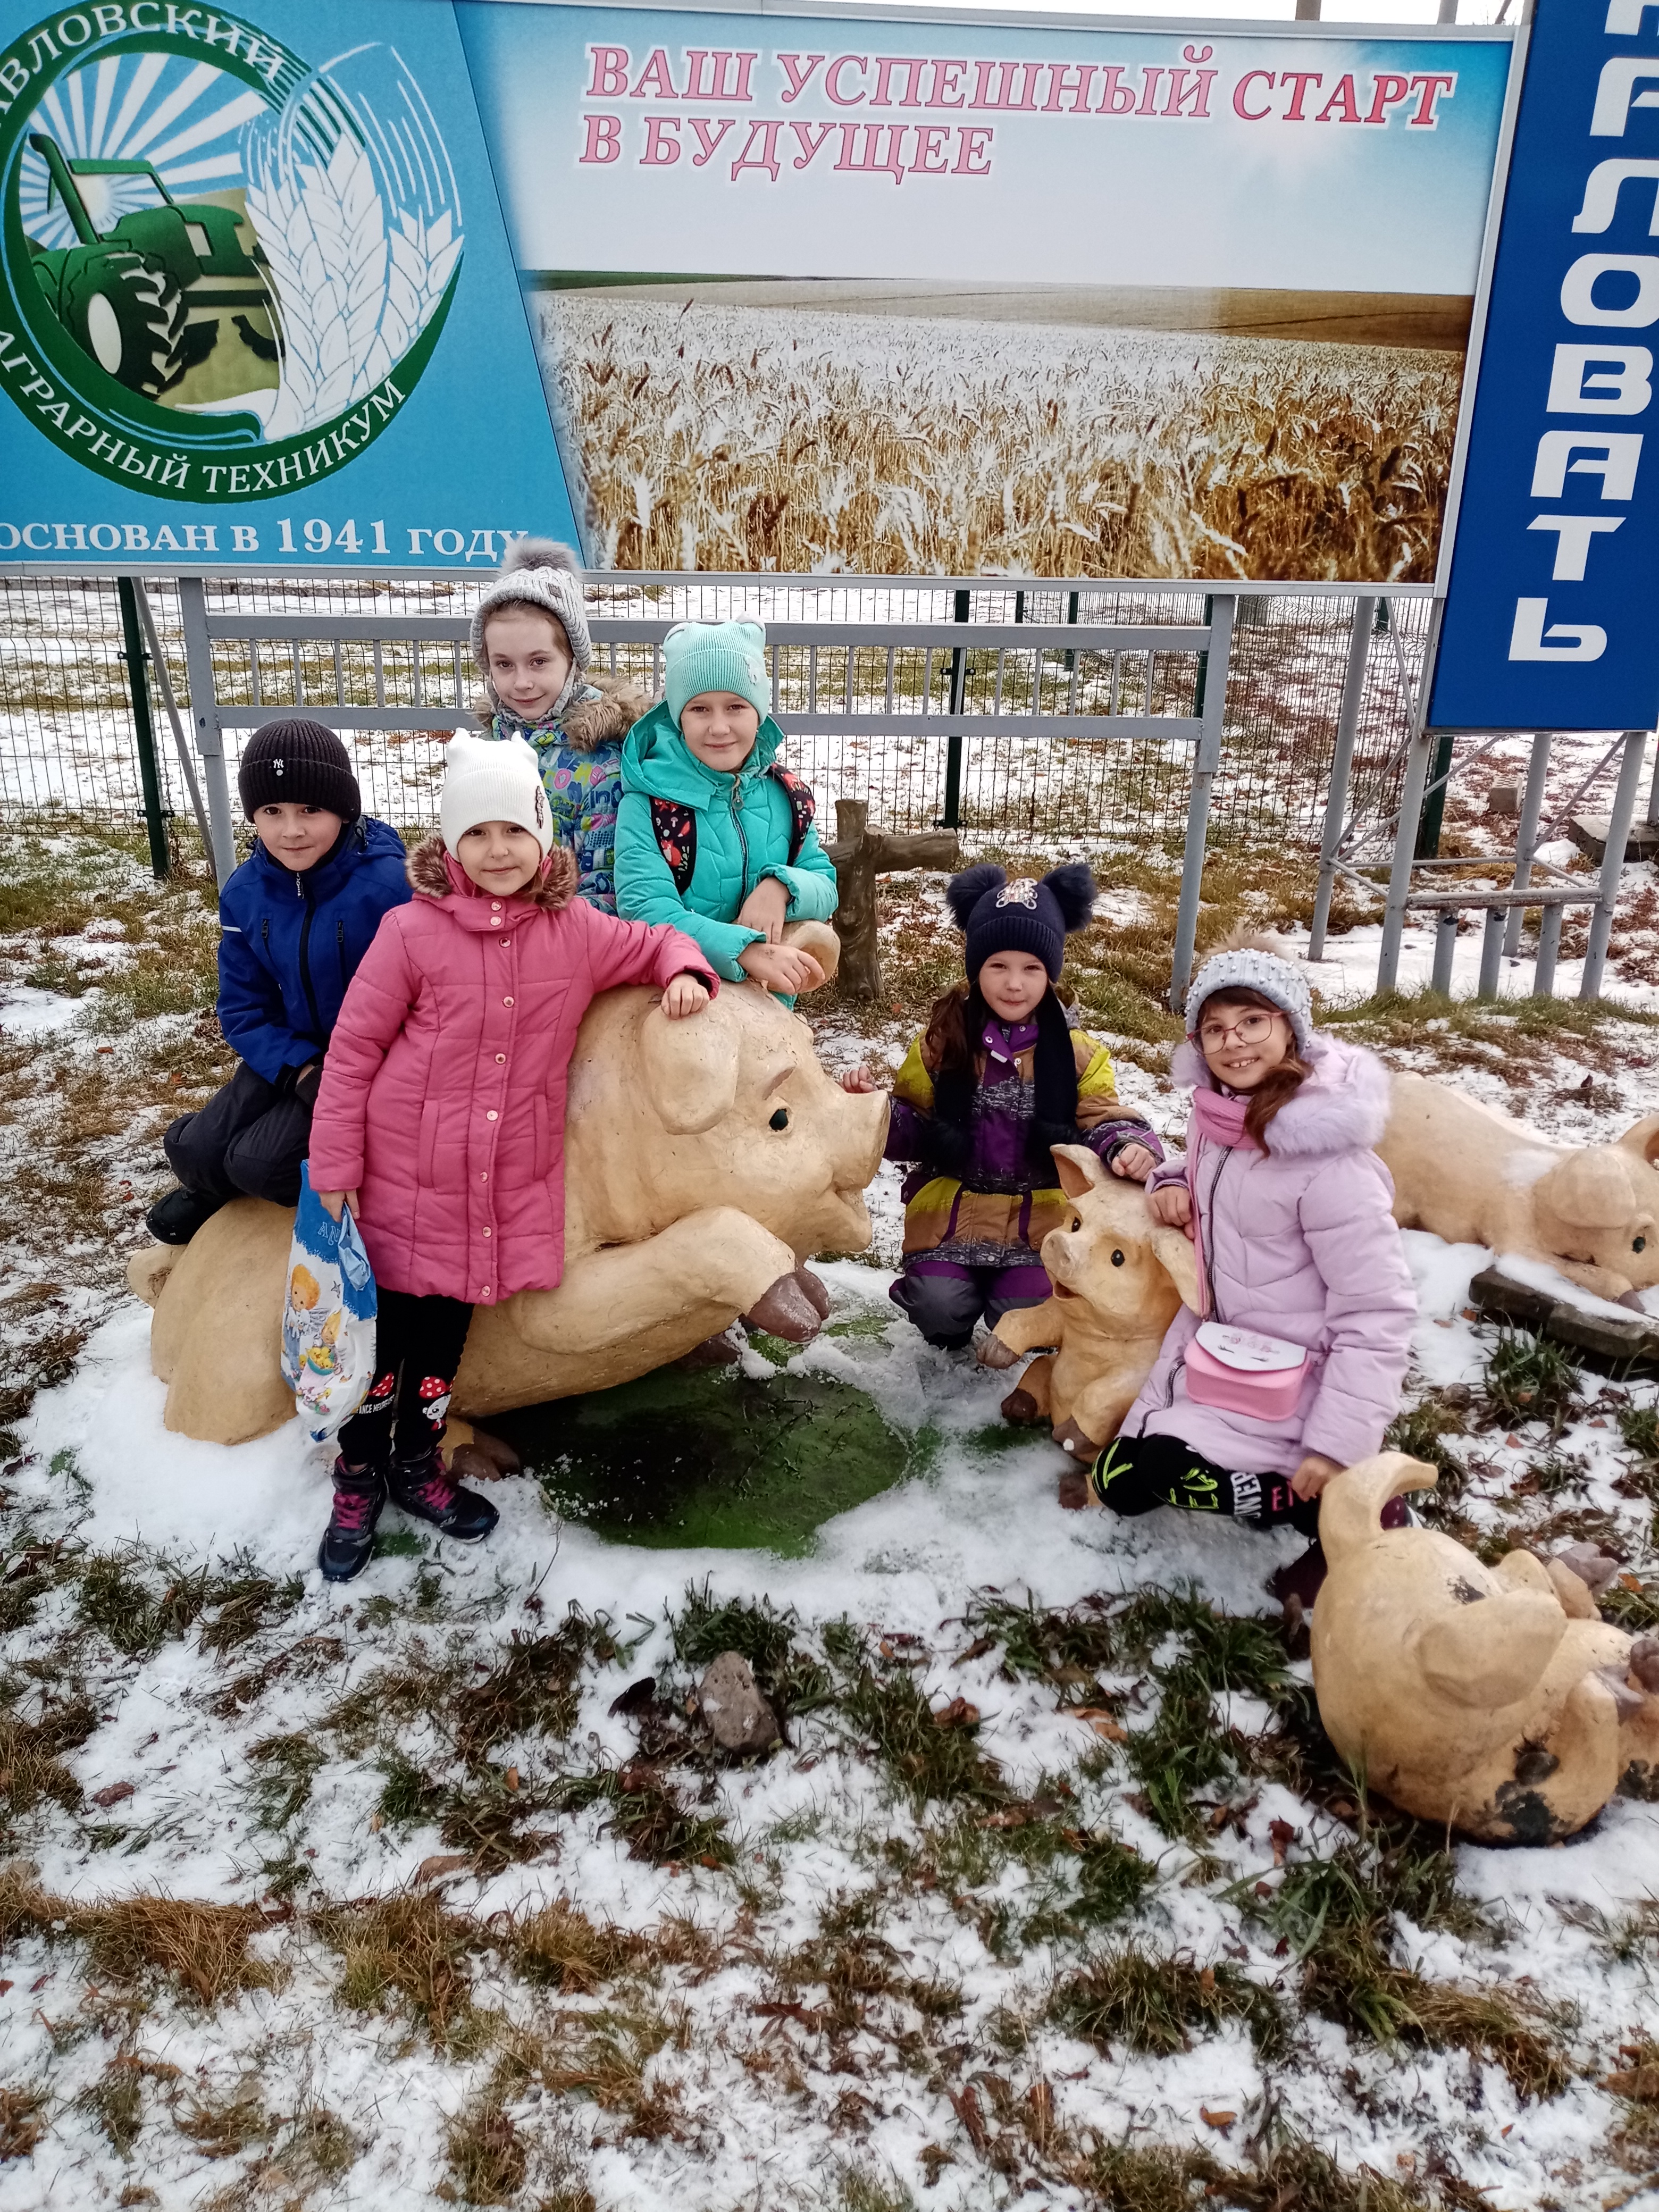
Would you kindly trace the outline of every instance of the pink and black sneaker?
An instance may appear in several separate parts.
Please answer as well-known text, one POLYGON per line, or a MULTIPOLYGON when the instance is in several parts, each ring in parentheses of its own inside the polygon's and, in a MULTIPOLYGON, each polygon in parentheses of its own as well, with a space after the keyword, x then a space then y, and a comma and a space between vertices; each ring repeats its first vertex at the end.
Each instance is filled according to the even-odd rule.
POLYGON ((337 1457, 333 1469, 334 1498, 332 1513, 319 1551, 319 1564, 325 1578, 339 1583, 355 1578, 367 1565, 373 1552, 375 1529, 387 1496, 386 1482, 374 1468, 351 1468, 337 1457))
POLYGON ((390 1500, 404 1513, 435 1527, 441 1533, 463 1542, 476 1542, 486 1537, 499 1522, 498 1510, 481 1494, 453 1483, 447 1473, 440 1453, 434 1446, 414 1458, 394 1460, 389 1479, 390 1500))

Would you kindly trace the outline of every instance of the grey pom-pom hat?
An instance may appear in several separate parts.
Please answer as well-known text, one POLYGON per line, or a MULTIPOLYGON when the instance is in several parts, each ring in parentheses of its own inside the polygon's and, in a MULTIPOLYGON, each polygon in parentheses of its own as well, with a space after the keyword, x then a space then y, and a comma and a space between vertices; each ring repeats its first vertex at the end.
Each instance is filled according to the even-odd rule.
POLYGON ((526 537, 514 543, 500 573, 472 617, 470 641, 474 660, 494 703, 500 707, 489 679, 483 640, 484 625, 490 614, 516 602, 550 614, 561 624, 568 641, 573 658, 572 675, 555 708, 556 713, 579 694, 592 659, 592 641, 584 605, 579 560, 570 547, 550 540, 526 537))
POLYGON ((1316 1042, 1311 1020, 1311 995, 1309 982, 1299 967, 1273 954, 1252 948, 1238 948, 1218 952, 1205 962, 1192 981, 1186 1000, 1188 1036, 1195 1038, 1202 1009, 1210 997, 1225 994, 1229 988, 1245 987, 1258 992, 1280 1010, 1290 1022, 1299 1055, 1305 1057, 1316 1042))

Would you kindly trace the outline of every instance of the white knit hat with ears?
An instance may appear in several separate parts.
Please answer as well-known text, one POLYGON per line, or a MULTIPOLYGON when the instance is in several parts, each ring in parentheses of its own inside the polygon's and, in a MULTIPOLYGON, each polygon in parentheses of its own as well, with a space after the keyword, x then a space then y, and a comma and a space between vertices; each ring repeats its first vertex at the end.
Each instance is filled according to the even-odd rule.
POLYGON ((1257 992, 1284 1012, 1291 1025, 1299 1054, 1305 1055, 1315 1042, 1310 984, 1301 969, 1279 957, 1255 948, 1241 947, 1219 951, 1206 961, 1192 981, 1185 1002, 1188 1036, 1194 1036, 1206 1000, 1242 985, 1257 992))
POLYGON ((544 859, 554 842, 554 828, 534 750, 520 738, 494 739, 459 732, 449 741, 440 811, 440 830, 447 852, 458 860, 459 838, 467 830, 486 822, 502 821, 518 825, 536 837, 544 859))
POLYGON ((561 624, 568 638, 573 659, 571 676, 554 710, 561 711, 579 690, 592 658, 592 641, 583 600, 580 563, 571 547, 546 539, 526 537, 510 546, 500 574, 480 602, 471 625, 471 647, 475 663, 496 706, 500 704, 490 684, 483 633, 487 617, 516 604, 550 614, 561 624))

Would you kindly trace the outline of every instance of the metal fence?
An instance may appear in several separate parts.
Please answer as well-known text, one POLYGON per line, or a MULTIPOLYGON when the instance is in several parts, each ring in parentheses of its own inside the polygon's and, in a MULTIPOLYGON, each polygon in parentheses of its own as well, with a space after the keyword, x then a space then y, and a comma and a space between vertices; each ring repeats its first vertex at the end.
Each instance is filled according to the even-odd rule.
MULTIPOLYGON (((953 818, 975 842, 1065 849, 1127 842, 1177 851, 1187 830, 1206 665, 1210 602, 1201 592, 795 579, 596 578, 588 594, 600 661, 659 690, 661 635, 676 621, 750 615, 767 624, 777 708, 796 764, 828 807, 838 797, 866 799, 876 827, 913 830, 953 818)), ((165 676, 187 726, 193 703, 186 608, 198 603, 213 697, 231 777, 246 731, 270 714, 301 707, 336 723, 354 745, 368 807, 406 829, 434 820, 442 744, 428 732, 464 723, 477 690, 463 639, 484 582, 277 578, 145 582, 165 676)), ((0 809, 137 819, 143 802, 115 581, 52 577, 0 579, 0 809)), ((1341 701, 1353 600, 1275 596, 1239 598, 1224 672, 1207 833, 1210 844, 1317 847, 1341 701)), ((1395 800, 1408 735, 1408 693, 1421 662, 1427 604, 1395 599, 1388 647, 1371 653, 1356 728, 1353 789, 1363 812, 1382 816, 1395 800)), ((154 701, 165 805, 187 821, 189 798, 160 696, 154 701)))

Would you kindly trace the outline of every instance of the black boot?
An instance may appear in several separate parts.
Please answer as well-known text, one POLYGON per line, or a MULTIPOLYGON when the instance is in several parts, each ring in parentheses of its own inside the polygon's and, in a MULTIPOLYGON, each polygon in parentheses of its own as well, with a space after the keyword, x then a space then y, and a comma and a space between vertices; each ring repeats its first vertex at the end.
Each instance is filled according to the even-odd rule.
POLYGON ((182 1246, 187 1244, 202 1227, 227 1201, 210 1194, 193 1192, 179 1187, 167 1193, 150 1207, 145 1217, 148 1231, 161 1243, 182 1246))
POLYGON ((478 1541, 489 1534, 499 1520, 498 1510, 483 1496, 453 1481, 435 1446, 413 1459, 394 1459, 388 1484, 391 1500, 404 1513, 430 1524, 447 1535, 465 1542, 478 1541))
POLYGON ((386 1499, 386 1486, 379 1471, 371 1468, 349 1468, 342 1457, 334 1462, 334 1508, 319 1551, 319 1565, 325 1579, 340 1583, 355 1578, 367 1565, 372 1554, 376 1526, 386 1499))

